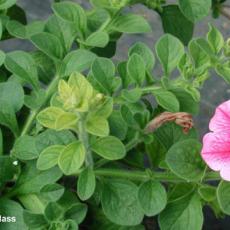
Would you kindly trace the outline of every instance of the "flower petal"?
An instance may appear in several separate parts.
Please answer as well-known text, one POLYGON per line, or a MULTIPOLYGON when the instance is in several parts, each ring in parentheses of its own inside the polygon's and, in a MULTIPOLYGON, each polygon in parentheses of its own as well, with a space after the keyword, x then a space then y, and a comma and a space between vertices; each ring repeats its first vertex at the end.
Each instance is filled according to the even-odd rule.
POLYGON ((230 181, 230 164, 229 166, 222 169, 221 168, 220 175, 222 178, 223 179, 227 181, 230 181))
POLYGON ((214 115, 210 121, 209 125, 209 129, 212 131, 217 132, 219 131, 230 130, 230 100, 228 100, 217 107, 214 115))
POLYGON ((204 160, 210 168, 216 171, 221 171, 222 169, 225 177, 227 175, 225 169, 230 167, 230 130, 228 131, 227 131, 211 133, 206 134, 203 139, 203 147, 201 153, 204 160))

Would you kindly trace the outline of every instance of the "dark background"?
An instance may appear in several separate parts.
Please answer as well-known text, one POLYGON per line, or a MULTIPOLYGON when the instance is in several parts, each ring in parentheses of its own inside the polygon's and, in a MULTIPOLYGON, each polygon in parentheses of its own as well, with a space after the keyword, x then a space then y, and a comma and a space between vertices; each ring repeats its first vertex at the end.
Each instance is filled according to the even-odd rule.
MULTIPOLYGON (((212 116, 217 105, 226 100, 230 99, 230 88, 226 83, 213 72, 211 77, 205 84, 202 90, 202 96, 199 116, 195 117, 195 126, 199 129, 201 138, 202 138, 203 134, 208 131, 208 126, 209 120, 212 116)), ((117 52, 114 58, 116 60, 121 60, 126 58, 128 48, 137 41, 141 41, 145 42, 153 49, 155 43, 163 33, 160 16, 156 12, 149 10, 145 7, 140 5, 135 6, 128 9, 145 17, 151 25, 153 33, 137 35, 123 35, 119 42, 117 52)), ((18 4, 26 11, 28 22, 35 20, 46 19, 52 13, 51 8, 51 4, 52 0, 18 0, 18 4)), ((217 19, 213 19, 210 15, 203 20, 195 25, 195 29, 194 36, 204 36, 208 30, 208 23, 214 24, 222 33, 226 40, 230 35, 230 20, 227 19, 221 16, 217 19)), ((205 219, 204 230, 230 230, 230 217, 226 217, 225 219, 216 219, 210 210, 205 209, 205 219)), ((5 51, 18 50, 32 50, 33 46, 28 42, 17 39, 12 39, 6 41, 0 42, 0 49, 5 51)), ((85 8, 89 8, 88 0, 74 0, 85 8)), ((160 67, 158 62, 155 68, 155 73, 160 74, 160 67)), ((167 3, 176 3, 172 0, 168 0, 167 3)), ((230 5, 230 0, 225 3, 230 5)))

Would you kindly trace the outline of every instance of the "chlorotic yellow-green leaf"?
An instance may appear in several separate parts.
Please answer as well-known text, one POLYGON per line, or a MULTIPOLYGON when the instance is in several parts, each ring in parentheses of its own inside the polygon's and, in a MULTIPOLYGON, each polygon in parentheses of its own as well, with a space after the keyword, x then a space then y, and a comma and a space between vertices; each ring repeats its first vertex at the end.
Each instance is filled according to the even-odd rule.
POLYGON ((61 108, 55 107, 48 107, 40 112, 37 117, 38 122, 45 127, 53 129, 57 128, 56 127, 56 121, 59 116, 65 113, 61 108))
POLYGON ((105 118, 96 116, 89 116, 87 119, 86 124, 86 128, 87 132, 93 135, 98 136, 104 137, 109 135, 109 126, 108 122, 105 118))
POLYGON ((94 94, 94 91, 92 86, 88 81, 82 74, 78 73, 72 73, 70 77, 68 81, 68 82, 61 80, 58 87, 60 100, 63 104, 65 109, 69 110, 73 110, 80 112, 86 112, 89 110, 89 106, 92 98, 94 94))
POLYGON ((84 146, 81 141, 76 141, 66 146, 62 151, 58 159, 58 164, 60 168, 64 174, 69 175, 76 173, 79 168, 83 165, 85 158, 86 151, 85 150, 84 146))
POLYGON ((67 112, 62 114, 56 119, 55 124, 55 129, 59 131, 59 130, 70 129, 76 130, 77 126, 78 119, 79 119, 77 115, 73 113, 67 112))
POLYGON ((37 163, 37 168, 40 170, 46 170, 55 166, 58 162, 58 158, 65 146, 63 145, 52 145, 43 150, 39 156, 37 163))
POLYGON ((113 98, 111 97, 103 97, 103 95, 101 94, 97 94, 95 97, 93 106, 95 106, 92 109, 92 113, 96 116, 106 118, 108 118, 111 114, 113 110, 113 98))

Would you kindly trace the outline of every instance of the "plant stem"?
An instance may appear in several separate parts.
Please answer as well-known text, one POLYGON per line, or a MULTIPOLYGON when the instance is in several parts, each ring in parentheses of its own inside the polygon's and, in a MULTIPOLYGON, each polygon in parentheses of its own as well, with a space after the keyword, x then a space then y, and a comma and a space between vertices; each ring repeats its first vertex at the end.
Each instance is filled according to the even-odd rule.
POLYGON ((87 168, 88 166, 93 168, 94 163, 92 153, 90 147, 88 133, 86 132, 85 125, 85 120, 84 116, 83 116, 79 113, 80 118, 78 122, 78 135, 80 142, 81 140, 86 150, 86 155, 85 164, 87 168))
POLYGON ((31 111, 30 115, 29 115, 23 128, 21 132, 20 136, 22 136, 28 133, 31 129, 34 121, 37 115, 43 107, 48 101, 51 97, 55 91, 60 77, 58 75, 54 77, 54 78, 48 87, 46 91, 46 95, 44 99, 42 104, 41 104, 39 108, 32 110, 31 111))
POLYGON ((149 87, 145 87, 141 89, 144 94, 147 94, 152 92, 153 91, 158 90, 163 88, 160 86, 147 86, 149 87))
MULTIPOLYGON (((137 181, 143 181, 151 179, 163 182, 167 182, 180 183, 185 182, 186 180, 183 179, 178 177, 171 173, 165 172, 152 172, 152 174, 150 174, 144 171, 132 171, 117 169, 107 169, 103 168, 105 169, 95 169, 94 171, 96 176, 110 177, 127 179, 137 181)), ((218 173, 214 172, 210 172, 208 173, 207 173, 203 180, 203 182, 214 181, 222 180, 221 179, 218 173)), ((191 181, 187 181, 188 182, 193 182, 191 181)))

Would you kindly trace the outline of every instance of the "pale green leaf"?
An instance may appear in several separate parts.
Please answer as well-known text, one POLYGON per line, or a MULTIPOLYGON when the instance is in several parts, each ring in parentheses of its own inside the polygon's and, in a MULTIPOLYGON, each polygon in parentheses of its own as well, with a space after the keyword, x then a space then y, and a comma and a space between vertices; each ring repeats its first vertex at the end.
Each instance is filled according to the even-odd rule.
POLYGON ((55 166, 58 162, 58 160, 59 156, 63 150, 65 146, 63 145, 52 145, 48 147, 41 152, 37 161, 37 168, 40 170, 46 170, 55 166))
POLYGON ((64 148, 59 156, 58 163, 58 164, 60 168, 63 172, 64 174, 69 175, 76 173, 79 168, 83 165, 85 158, 86 151, 83 144, 79 141, 77 141, 68 145, 64 148))
POLYGON ((126 154, 125 146, 123 144, 118 138, 111 136, 107 136, 109 137, 104 137, 97 139, 93 144, 92 142, 91 148, 92 150, 102 157, 108 160, 116 160, 124 158, 126 154))

